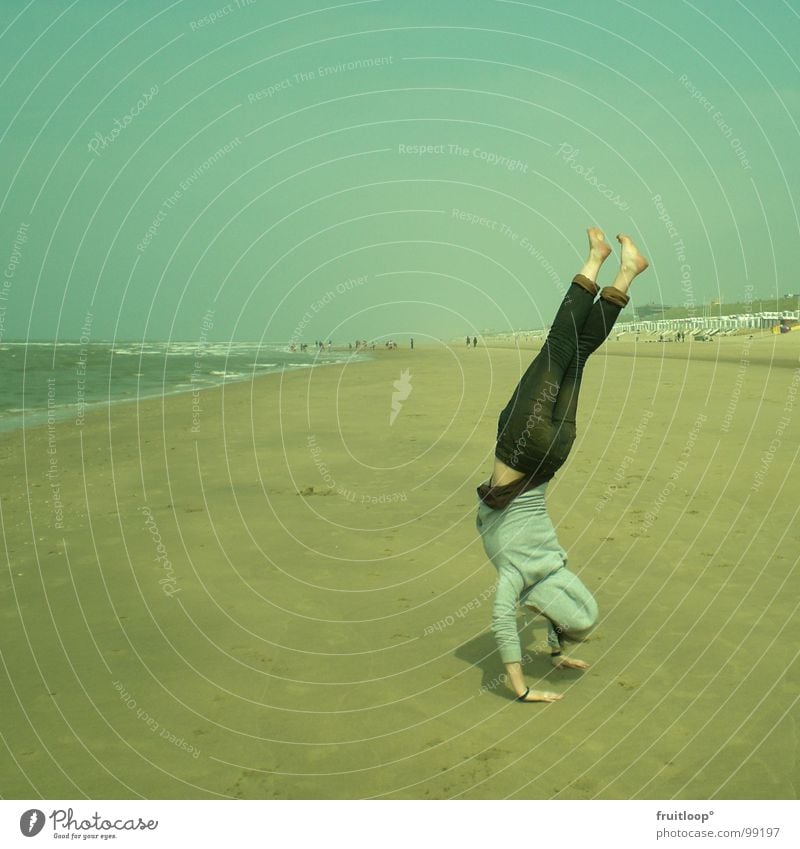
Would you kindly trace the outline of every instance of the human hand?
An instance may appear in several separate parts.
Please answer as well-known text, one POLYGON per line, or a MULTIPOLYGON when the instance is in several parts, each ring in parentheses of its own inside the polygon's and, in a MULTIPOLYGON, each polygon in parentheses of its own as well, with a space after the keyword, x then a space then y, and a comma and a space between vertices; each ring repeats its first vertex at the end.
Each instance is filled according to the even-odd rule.
POLYGON ((551 702, 561 700, 564 695, 551 692, 543 691, 537 691, 528 689, 528 690, 524 698, 518 697, 517 701, 532 702, 551 702))
POLYGON ((587 662, 577 659, 568 657, 563 655, 552 656, 551 660, 554 668, 573 669, 585 670, 590 667, 587 662))

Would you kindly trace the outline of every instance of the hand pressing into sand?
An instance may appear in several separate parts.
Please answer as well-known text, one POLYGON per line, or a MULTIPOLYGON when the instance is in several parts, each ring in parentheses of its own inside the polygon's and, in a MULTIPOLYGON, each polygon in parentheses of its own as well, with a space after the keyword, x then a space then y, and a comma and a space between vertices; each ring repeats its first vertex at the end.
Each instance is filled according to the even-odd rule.
POLYGON ((518 697, 516 701, 533 702, 554 702, 562 699, 564 695, 551 692, 543 691, 537 691, 528 689, 523 698, 522 696, 518 697))
POLYGON ((586 670, 590 665, 584 661, 563 655, 560 655, 550 658, 554 668, 586 670))
POLYGON ((520 702, 553 702, 561 699, 563 695, 551 692, 532 690, 530 687, 526 686, 520 662, 516 661, 514 662, 509 662, 505 664, 507 679, 516 697, 516 700, 520 702))

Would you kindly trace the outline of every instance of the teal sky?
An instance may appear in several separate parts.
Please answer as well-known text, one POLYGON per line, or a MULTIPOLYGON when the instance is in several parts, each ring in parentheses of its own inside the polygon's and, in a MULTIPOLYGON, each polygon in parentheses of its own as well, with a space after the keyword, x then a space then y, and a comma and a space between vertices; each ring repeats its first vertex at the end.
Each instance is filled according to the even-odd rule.
POLYGON ((701 309, 711 300, 765 299, 800 290, 789 264, 798 239, 800 80, 800 0, 521 2, 434 0, 364 0, 360 2, 220 2, 3 0, 0 11, 0 340, 74 340, 91 324, 90 339, 298 341, 457 336, 467 332, 543 326, 583 257, 587 225, 631 233, 651 259, 653 269, 636 283, 634 305, 655 301, 701 309))

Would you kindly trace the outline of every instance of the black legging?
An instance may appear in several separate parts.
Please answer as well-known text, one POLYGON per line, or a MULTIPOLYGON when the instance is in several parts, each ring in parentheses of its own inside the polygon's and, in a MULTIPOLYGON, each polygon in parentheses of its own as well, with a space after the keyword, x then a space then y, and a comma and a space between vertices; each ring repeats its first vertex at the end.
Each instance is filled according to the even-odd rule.
POLYGON ((527 369, 498 420, 498 433, 495 454, 505 464, 518 471, 550 478, 566 460, 576 436, 576 412, 583 369, 588 358, 607 338, 628 297, 615 289, 603 289, 598 300, 594 301, 595 284, 579 274, 571 284, 557 312, 544 346, 527 369))

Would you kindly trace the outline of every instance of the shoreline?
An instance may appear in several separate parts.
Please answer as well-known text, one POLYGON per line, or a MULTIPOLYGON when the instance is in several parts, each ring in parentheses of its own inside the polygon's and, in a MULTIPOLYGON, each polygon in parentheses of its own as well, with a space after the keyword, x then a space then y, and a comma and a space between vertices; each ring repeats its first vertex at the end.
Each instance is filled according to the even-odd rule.
MULTIPOLYGON (((69 402, 52 408, 56 413, 51 416, 51 409, 44 410, 40 409, 27 415, 36 417, 37 421, 27 424, 22 416, 18 418, 0 418, 0 433, 9 433, 21 430, 27 431, 40 427, 48 426, 52 417, 53 422, 62 423, 74 418, 82 418, 74 415, 79 409, 84 411, 84 419, 90 414, 104 411, 111 407, 125 404, 149 402, 181 395, 195 395, 213 390, 295 372, 301 372, 322 367, 373 361, 373 355, 356 359, 304 364, 275 370, 268 372, 254 372, 249 376, 227 380, 197 388, 189 386, 168 391, 107 400, 88 402, 69 402)), ((82 426, 75 421, 75 426, 82 426)), ((336 353, 334 348, 331 353, 336 353)))

